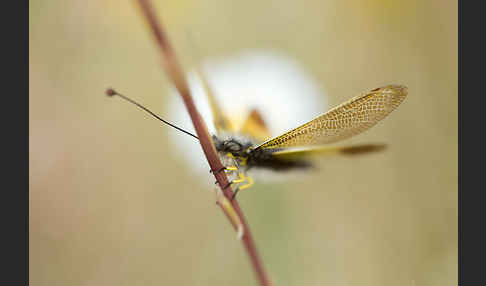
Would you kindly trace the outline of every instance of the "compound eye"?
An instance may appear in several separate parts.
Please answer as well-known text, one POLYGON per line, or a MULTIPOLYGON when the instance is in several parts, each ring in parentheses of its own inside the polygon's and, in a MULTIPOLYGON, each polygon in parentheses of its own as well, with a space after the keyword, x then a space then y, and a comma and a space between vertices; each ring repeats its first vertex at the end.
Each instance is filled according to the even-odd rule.
POLYGON ((228 151, 233 152, 237 152, 241 150, 241 145, 235 142, 226 142, 226 144, 225 144, 228 151))

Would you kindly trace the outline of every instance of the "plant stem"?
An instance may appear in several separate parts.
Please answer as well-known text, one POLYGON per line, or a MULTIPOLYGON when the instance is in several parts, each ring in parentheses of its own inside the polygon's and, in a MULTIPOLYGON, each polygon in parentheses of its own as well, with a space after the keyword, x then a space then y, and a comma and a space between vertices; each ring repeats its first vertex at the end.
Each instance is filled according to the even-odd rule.
MULTIPOLYGON (((147 0, 138 0, 140 6, 143 14, 147 21, 161 53, 163 67, 171 79, 182 98, 189 114, 200 142, 203 151, 210 166, 211 170, 219 170, 224 168, 213 145, 205 123, 202 119, 193 101, 185 75, 170 44, 165 32, 156 16, 151 2, 147 0)), ((223 189, 228 183, 228 179, 225 172, 213 172, 214 175, 224 195, 229 199, 243 226, 243 232, 242 241, 248 254, 260 285, 265 286, 271 285, 269 278, 264 269, 255 245, 249 228, 239 205, 236 199, 232 199, 233 192, 230 187, 223 189)), ((221 207, 234 227, 236 227, 230 216, 225 209, 221 207)))

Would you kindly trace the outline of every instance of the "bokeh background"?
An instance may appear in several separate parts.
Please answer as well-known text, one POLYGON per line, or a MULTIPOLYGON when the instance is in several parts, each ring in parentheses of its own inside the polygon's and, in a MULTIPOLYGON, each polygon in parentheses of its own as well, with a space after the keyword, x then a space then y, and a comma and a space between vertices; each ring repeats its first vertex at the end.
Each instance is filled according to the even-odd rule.
MULTIPOLYGON (((410 94, 396 112, 368 132, 352 139, 348 143, 383 142, 390 145, 386 152, 357 158, 329 158, 319 162, 320 170, 301 179, 276 182, 260 182, 239 197, 266 267, 275 285, 457 285, 457 115, 457 46, 457 1, 447 0, 255 1, 155 1, 156 7, 183 64, 189 68, 203 58, 225 59, 246 51, 273 50, 295 61, 323 87, 326 102, 332 107, 363 91, 390 83, 406 84, 410 94), (197 48, 187 40, 192 35, 197 48)), ((113 86, 160 114, 170 114, 170 83, 161 68, 159 54, 134 1, 30 1, 30 131, 30 285, 257 285, 246 254, 226 218, 215 204, 214 187, 191 170, 193 166, 171 148, 170 130, 124 102, 104 96, 105 87, 113 86)))

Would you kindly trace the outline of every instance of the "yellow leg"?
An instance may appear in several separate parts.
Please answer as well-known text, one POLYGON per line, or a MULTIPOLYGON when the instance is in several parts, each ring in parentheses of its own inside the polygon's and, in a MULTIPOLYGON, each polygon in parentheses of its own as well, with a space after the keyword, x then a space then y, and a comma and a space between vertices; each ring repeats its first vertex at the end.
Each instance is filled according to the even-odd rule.
MULTIPOLYGON (((230 166, 226 167, 225 172, 228 173, 233 172, 237 172, 238 178, 231 181, 230 183, 231 185, 236 184, 247 182, 246 184, 237 187, 233 196, 234 197, 239 190, 250 188, 254 183, 253 179, 249 176, 247 176, 241 172, 239 172, 238 166, 234 165, 236 166, 230 166)), ((242 160, 241 164, 244 165, 246 164, 246 159, 248 158, 244 158, 244 160, 242 160)), ((228 153, 228 157, 235 159, 235 157, 230 153, 228 153)))
POLYGON ((240 186, 237 187, 234 192, 232 197, 232 201, 235 198, 238 191, 251 187, 254 183, 253 179, 251 177, 243 175, 244 174, 240 173, 239 174, 240 179, 232 181, 234 182, 238 182, 239 183, 247 181, 247 184, 240 186))
POLYGON ((231 182, 234 183, 242 183, 246 181, 247 183, 247 184, 240 186, 237 187, 240 189, 245 189, 251 187, 254 183, 253 179, 249 176, 246 176, 242 173, 238 173, 239 179, 236 179, 231 182))
POLYGON ((228 173, 233 171, 237 171, 239 169, 235 166, 230 166, 226 167, 226 170, 228 173))
POLYGON ((241 183, 246 181, 246 177, 242 174, 244 173, 239 172, 241 173, 238 173, 238 175, 239 179, 236 179, 231 182, 233 183, 241 183))
POLYGON ((246 157, 236 157, 231 153, 227 153, 227 157, 231 158, 236 161, 237 160, 241 166, 245 166, 247 162, 248 158, 246 157))
POLYGON ((248 183, 242 186, 239 186, 240 191, 241 190, 246 189, 251 187, 254 183, 253 179, 249 176, 247 176, 245 177, 248 183))

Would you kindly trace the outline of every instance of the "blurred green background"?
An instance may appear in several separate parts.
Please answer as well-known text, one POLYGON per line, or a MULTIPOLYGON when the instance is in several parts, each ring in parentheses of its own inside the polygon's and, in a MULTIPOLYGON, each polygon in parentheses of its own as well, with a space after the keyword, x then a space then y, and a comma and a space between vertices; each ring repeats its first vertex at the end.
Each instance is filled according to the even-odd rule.
MULTIPOLYGON (((445 0, 409 1, 360 0, 344 1, 156 1, 156 7, 183 64, 187 66, 194 64, 193 49, 187 39, 187 32, 195 34, 199 54, 209 57, 224 57, 250 49, 273 49, 296 60, 325 87, 331 107, 363 91, 389 83, 406 84, 410 95, 391 116, 368 132, 348 142, 385 142, 390 146, 384 153, 358 158, 330 158, 322 162, 322 171, 298 181, 284 183, 259 183, 239 197, 267 269, 275 285, 457 285, 457 92, 458 88, 457 71, 457 1, 445 0)), ((158 113, 167 115, 168 80, 160 66, 160 57, 134 1, 86 1, 30 0, 30 277, 31 285, 257 285, 246 254, 227 220, 215 203, 212 187, 202 183, 190 173, 191 167, 169 150, 168 129, 127 104, 104 96, 105 88, 112 86, 137 99, 158 113)))

